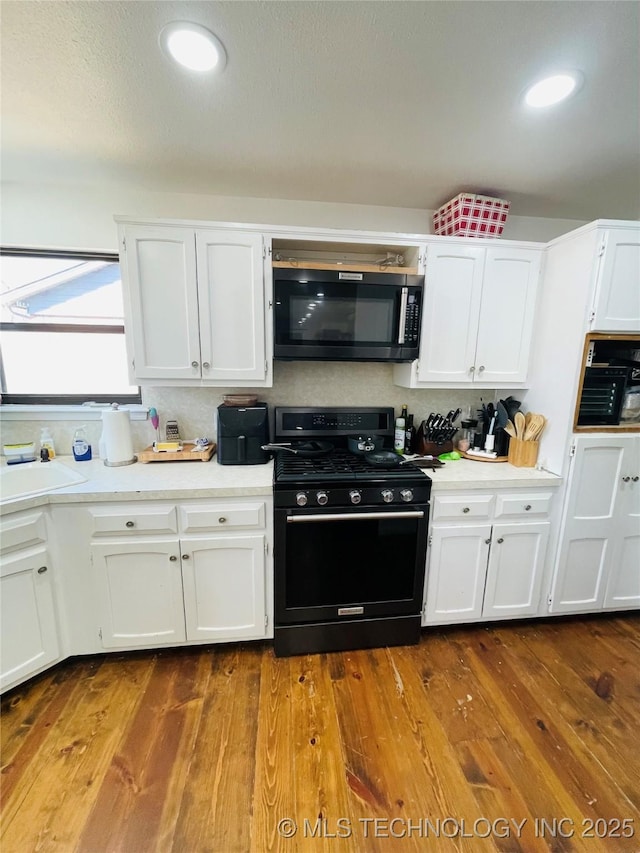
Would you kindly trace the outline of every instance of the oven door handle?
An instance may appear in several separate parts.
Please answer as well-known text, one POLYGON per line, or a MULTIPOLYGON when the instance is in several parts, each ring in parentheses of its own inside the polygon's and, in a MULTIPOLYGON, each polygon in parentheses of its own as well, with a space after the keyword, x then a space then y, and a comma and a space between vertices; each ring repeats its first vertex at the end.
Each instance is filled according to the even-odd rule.
POLYGON ((401 345, 405 343, 406 327, 406 319, 408 300, 408 287, 402 287, 399 318, 398 337, 397 343, 401 345))
POLYGON ((286 518, 287 523, 321 522, 340 521, 375 520, 387 520, 395 518, 424 518, 425 513, 423 511, 413 510, 414 511, 382 512, 365 512, 343 513, 335 513, 304 515, 291 515, 286 518))

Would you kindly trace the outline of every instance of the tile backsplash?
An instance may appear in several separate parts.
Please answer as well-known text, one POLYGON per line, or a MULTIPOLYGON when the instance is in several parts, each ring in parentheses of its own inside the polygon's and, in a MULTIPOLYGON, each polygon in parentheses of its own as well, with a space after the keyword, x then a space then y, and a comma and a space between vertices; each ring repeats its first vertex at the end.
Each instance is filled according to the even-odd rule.
MULTIPOLYGON (((433 411, 444 413, 459 406, 465 415, 469 407, 476 410, 482 397, 485 401, 494 400, 494 392, 489 390, 412 390, 393 385, 392 364, 370 363, 304 362, 275 361, 273 387, 258 390, 259 399, 271 406, 391 406, 398 412, 405 402, 418 423, 433 411)), ((158 409, 162 439, 167 420, 178 420, 181 438, 188 439, 200 436, 215 437, 217 407, 226 393, 242 393, 250 389, 228 388, 193 388, 149 386, 142 389, 143 403, 158 409)), ((5 421, 2 425, 2 442, 9 443, 24 441, 39 441, 40 431, 44 425, 49 426, 59 455, 70 455, 73 433, 80 425, 80 421, 43 421, 5 421)), ((133 448, 137 452, 150 445, 156 436, 150 421, 132 421, 133 448)), ((101 422, 87 422, 86 430, 95 455, 98 455, 98 443, 101 432, 101 422)))

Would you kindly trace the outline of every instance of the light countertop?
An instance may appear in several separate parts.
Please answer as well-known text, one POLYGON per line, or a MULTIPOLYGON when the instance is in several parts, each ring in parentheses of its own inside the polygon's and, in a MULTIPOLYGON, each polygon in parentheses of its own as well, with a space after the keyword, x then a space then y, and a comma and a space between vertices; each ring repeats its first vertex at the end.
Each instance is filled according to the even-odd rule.
MULTIPOLYGON (((48 504, 173 499, 189 499, 272 495, 273 464, 239 466, 218 464, 215 457, 210 461, 140 463, 119 467, 106 467, 100 459, 77 463, 72 456, 55 457, 62 463, 86 478, 84 482, 35 495, 13 499, 0 503, 1 514, 48 504)), ((558 487, 562 478, 547 472, 529 468, 517 468, 508 463, 488 463, 462 459, 445 463, 445 467, 433 471, 425 469, 433 483, 432 492, 527 487, 558 487)))

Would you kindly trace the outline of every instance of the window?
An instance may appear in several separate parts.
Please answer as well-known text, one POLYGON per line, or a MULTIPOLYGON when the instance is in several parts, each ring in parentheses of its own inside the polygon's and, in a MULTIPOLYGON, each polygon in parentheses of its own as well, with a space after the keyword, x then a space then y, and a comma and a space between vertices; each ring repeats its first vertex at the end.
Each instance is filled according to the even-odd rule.
POLYGON ((140 403, 140 387, 129 385, 123 319, 123 298, 118 256, 111 254, 81 253, 1 249, 0 374, 3 403, 70 404, 92 401, 101 402, 140 403))

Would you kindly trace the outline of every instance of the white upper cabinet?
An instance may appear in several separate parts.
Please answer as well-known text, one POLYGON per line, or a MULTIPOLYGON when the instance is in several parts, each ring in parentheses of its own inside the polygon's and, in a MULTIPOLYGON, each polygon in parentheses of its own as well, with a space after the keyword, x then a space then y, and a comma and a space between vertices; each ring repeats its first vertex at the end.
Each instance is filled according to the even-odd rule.
POLYGON ((173 384, 197 386, 264 386, 272 384, 265 305, 266 299, 262 236, 259 232, 196 228, 180 225, 120 223, 121 260, 125 300, 125 323, 132 381, 144 384, 173 384))
POLYGON ((516 386, 526 383, 542 250, 505 246, 469 246, 460 241, 442 241, 427 246, 424 305, 419 360, 411 365, 394 366, 394 382, 407 387, 435 387, 441 386, 487 387, 516 386))
POLYGON ((597 272, 594 310, 590 329, 600 331, 640 331, 640 228, 605 228, 603 232, 603 239, 599 247, 600 261, 597 272))

